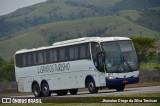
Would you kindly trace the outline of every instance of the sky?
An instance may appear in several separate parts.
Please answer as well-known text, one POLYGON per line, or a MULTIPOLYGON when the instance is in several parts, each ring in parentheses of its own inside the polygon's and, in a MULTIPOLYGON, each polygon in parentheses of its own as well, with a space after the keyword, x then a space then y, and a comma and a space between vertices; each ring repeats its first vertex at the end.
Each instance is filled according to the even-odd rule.
POLYGON ((0 16, 11 13, 12 12, 18 9, 19 8, 25 7, 35 4, 46 1, 47 0, 0 0, 0 16))

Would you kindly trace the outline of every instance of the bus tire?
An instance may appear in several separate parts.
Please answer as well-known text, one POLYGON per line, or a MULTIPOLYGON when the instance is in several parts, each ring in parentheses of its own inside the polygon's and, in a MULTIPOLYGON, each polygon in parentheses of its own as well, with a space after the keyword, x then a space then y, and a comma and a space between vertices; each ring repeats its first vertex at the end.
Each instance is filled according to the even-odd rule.
POLYGON ((35 97, 41 97, 42 95, 42 93, 41 93, 39 85, 36 83, 34 83, 32 87, 32 91, 35 97))
POLYGON ((70 89, 69 91, 71 95, 76 95, 78 91, 78 89, 70 89))
POLYGON ((116 87, 116 90, 119 91, 123 91, 125 87, 125 85, 120 85, 116 87))
POLYGON ((62 96, 67 95, 68 91, 69 90, 58 90, 60 91, 56 91, 56 92, 58 96, 62 96))
POLYGON ((97 93, 98 92, 98 88, 97 88, 93 79, 89 79, 87 84, 88 90, 90 93, 97 93))
POLYGON ((45 82, 44 83, 43 82, 41 86, 42 96, 45 97, 51 96, 51 92, 50 92, 48 84, 45 82))

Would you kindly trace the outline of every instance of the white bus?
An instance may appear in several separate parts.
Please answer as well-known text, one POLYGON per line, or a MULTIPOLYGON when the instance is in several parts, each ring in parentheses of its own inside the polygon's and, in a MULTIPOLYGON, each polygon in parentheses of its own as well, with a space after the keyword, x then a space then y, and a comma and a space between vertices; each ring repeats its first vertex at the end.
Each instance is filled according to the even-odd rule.
POLYGON ((124 37, 84 37, 86 38, 81 38, 70 40, 63 41, 55 43, 51 46, 29 49, 25 49, 15 52, 15 69, 16 79, 18 87, 18 92, 33 92, 36 98, 41 96, 46 97, 51 95, 51 93, 55 93, 60 96, 61 95, 67 95, 68 91, 73 95, 77 94, 79 88, 88 88, 90 93, 97 93, 99 89, 106 87, 111 89, 115 89, 118 91, 123 91, 126 84, 131 84, 139 82, 139 73, 136 54, 135 49, 132 43, 131 39, 124 37))

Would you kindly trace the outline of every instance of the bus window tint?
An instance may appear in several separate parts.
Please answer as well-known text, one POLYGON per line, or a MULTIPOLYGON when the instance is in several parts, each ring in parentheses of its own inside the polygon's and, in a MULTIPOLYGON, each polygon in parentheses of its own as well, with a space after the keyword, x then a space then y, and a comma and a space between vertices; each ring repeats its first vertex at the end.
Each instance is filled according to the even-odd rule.
POLYGON ((84 44, 80 45, 80 50, 79 48, 80 52, 80 59, 82 59, 87 58, 85 59, 90 58, 90 53, 89 49, 90 51, 89 47, 89 43, 84 44))
POLYGON ((38 64, 42 64, 43 62, 43 53, 44 52, 40 51, 38 53, 38 64))
POLYGON ((78 45, 74 46, 70 46, 68 49, 68 53, 71 61, 72 60, 77 60, 78 58, 78 45))
POLYGON ((24 66, 28 65, 26 63, 26 55, 24 53, 22 57, 23 66, 24 66))
POLYGON ((43 51, 44 59, 44 63, 45 65, 48 61, 47 60, 47 54, 46 50, 43 51))
POLYGON ((37 59, 36 52, 34 52, 32 53, 33 57, 33 64, 36 65, 37 63, 37 59))
POLYGON ((96 54, 101 51, 100 48, 99 44, 97 43, 92 43, 91 46, 92 54, 92 58, 95 59, 96 59, 96 54))
POLYGON ((31 59, 31 53, 29 53, 27 54, 28 60, 28 61, 27 65, 29 65, 27 66, 32 65, 32 59, 31 61, 32 57, 31 59))
POLYGON ((97 58, 97 53, 101 51, 100 47, 98 43, 91 43, 91 48, 92 54, 93 62, 96 68, 97 67, 99 66, 97 58))
POLYGON ((81 59, 86 59, 90 58, 90 54, 89 43, 84 43, 86 44, 81 44, 69 46, 59 48, 49 49, 37 51, 26 53, 16 55, 16 65, 19 67, 24 67, 38 65, 52 63, 60 62, 71 61, 81 59))
POLYGON ((55 49, 51 49, 49 52, 50 60, 50 62, 57 62, 57 51, 55 49))
POLYGON ((90 54, 90 50, 89 45, 87 42, 86 49, 86 58, 90 58, 89 59, 91 58, 90 54))
POLYGON ((22 54, 18 54, 17 56, 16 54, 16 66, 18 67, 22 67, 23 63, 22 65, 22 54))
POLYGON ((65 49, 64 48, 60 48, 59 53, 60 54, 59 57, 59 61, 64 61, 65 59, 65 49))
POLYGON ((75 51, 74 53, 75 49, 74 46, 71 46, 71 48, 70 46, 68 50, 69 54, 70 60, 74 60, 75 58, 75 51))
POLYGON ((75 60, 78 59, 79 54, 77 53, 79 53, 78 50, 78 46, 73 47, 75 48, 75 60))
POLYGON ((80 59, 82 59, 86 57, 86 46, 84 45, 80 45, 80 59))

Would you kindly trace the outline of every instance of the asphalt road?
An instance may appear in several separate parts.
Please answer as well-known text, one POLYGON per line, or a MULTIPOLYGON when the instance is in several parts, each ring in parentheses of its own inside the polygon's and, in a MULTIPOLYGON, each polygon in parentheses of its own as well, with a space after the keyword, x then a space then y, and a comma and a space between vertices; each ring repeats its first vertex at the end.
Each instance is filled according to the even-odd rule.
MULTIPOLYGON (((77 95, 72 95, 68 93, 68 95, 64 96, 58 96, 54 93, 50 96, 53 97, 91 97, 98 96, 113 95, 125 95, 129 94, 142 93, 153 93, 157 92, 157 93, 159 92, 160 94, 160 86, 153 86, 149 87, 145 87, 133 88, 125 88, 124 91, 120 92, 118 92, 115 90, 114 89, 110 90, 99 90, 99 92, 95 94, 91 94, 87 91, 83 92, 78 92, 77 95)), ((32 95, 25 95, 23 96, 11 96, 14 97, 35 97, 32 95)))

